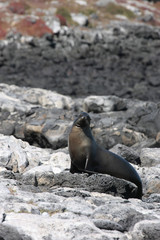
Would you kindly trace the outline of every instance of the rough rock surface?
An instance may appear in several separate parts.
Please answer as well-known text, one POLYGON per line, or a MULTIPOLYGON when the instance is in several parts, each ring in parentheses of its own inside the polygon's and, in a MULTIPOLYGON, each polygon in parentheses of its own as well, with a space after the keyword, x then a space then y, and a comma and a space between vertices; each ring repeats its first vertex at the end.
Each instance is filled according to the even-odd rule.
POLYGON ((159 79, 160 69, 159 71, 160 60, 159 56, 160 52, 160 29, 142 24, 120 23, 114 23, 101 30, 99 29, 88 30, 70 29, 63 31, 56 35, 49 34, 40 39, 31 37, 17 36, 14 35, 0 43, 0 82, 21 86, 38 87, 56 91, 62 94, 81 97, 91 95, 114 95, 127 98, 137 98, 143 100, 148 100, 158 102, 160 101, 160 83, 159 79))
POLYGON ((94 239, 103 240, 134 240, 159 239, 160 219, 160 178, 159 139, 160 127, 159 123, 160 113, 160 104, 152 102, 121 98, 114 96, 91 96, 83 98, 73 98, 61 95, 55 92, 34 88, 23 88, 12 85, 0 84, 0 204, 0 239, 5 240, 55 240, 65 239, 88 240, 94 239), (99 144, 124 157, 133 164, 141 177, 143 185, 143 199, 139 200, 135 198, 136 189, 135 185, 122 179, 115 178, 108 175, 98 174, 89 176, 85 174, 69 174, 70 160, 67 145, 68 134, 74 118, 81 111, 88 111, 92 119, 92 130, 96 140, 99 144))

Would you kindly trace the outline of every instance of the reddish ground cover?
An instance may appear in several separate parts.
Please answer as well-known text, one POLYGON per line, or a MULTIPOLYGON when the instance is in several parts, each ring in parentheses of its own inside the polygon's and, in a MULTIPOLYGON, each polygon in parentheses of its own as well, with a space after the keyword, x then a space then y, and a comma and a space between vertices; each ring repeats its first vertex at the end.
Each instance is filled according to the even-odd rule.
POLYGON ((38 37, 42 37, 44 34, 49 33, 53 33, 51 29, 50 28, 46 26, 45 22, 41 19, 35 20, 37 19, 32 19, 31 17, 27 17, 25 18, 16 24, 16 26, 15 26, 17 31, 25 35, 28 35, 38 37))
POLYGON ((16 1, 12 2, 11 2, 8 7, 8 8, 12 13, 19 14, 23 14, 21 15, 25 14, 26 10, 30 7, 23 1, 15 2, 16 1))

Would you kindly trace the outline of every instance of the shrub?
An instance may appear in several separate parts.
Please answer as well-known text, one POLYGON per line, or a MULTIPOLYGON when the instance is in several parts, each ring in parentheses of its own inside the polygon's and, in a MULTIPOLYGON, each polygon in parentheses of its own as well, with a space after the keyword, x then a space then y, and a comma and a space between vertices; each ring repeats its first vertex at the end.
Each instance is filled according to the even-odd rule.
POLYGON ((56 12, 56 13, 57 16, 61 16, 66 20, 67 24, 72 25, 73 23, 73 21, 71 17, 70 13, 68 9, 63 7, 59 7, 56 12))
POLYGON ((120 5, 115 4, 113 3, 109 3, 105 9, 103 10, 107 13, 109 13, 113 15, 119 15, 117 14, 123 15, 130 19, 135 18, 135 16, 133 12, 126 8, 120 5))
POLYGON ((0 18, 0 39, 4 39, 5 38, 7 34, 7 30, 8 26, 7 23, 3 22, 0 18))
POLYGON ((83 10, 80 12, 87 16, 91 16, 90 15, 95 13, 95 10, 91 8, 87 8, 83 10))

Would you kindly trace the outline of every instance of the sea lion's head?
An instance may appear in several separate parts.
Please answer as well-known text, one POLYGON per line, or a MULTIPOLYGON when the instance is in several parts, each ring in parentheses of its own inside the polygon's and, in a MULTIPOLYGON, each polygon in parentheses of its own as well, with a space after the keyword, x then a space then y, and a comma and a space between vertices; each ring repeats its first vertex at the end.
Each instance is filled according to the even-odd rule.
POLYGON ((76 118, 73 124, 75 126, 83 128, 85 127, 89 127, 90 125, 91 118, 90 117, 88 114, 89 113, 83 112, 77 117, 79 118, 76 118))

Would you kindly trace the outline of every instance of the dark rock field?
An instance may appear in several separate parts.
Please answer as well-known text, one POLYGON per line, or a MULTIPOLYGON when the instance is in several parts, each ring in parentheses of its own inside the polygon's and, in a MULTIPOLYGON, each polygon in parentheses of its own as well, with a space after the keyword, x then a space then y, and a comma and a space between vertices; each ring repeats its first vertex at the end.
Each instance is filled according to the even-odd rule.
POLYGON ((70 29, 61 33, 56 35, 48 34, 41 39, 28 37, 17 36, 17 40, 14 35, 9 39, 1 42, 0 47, 0 83, 15 84, 19 86, 36 87, 56 91, 61 94, 68 95, 75 97, 79 97, 91 95, 115 95, 121 97, 159 102, 160 98, 160 41, 160 29, 145 25, 138 24, 116 24, 108 26, 106 30, 74 30, 70 29))

